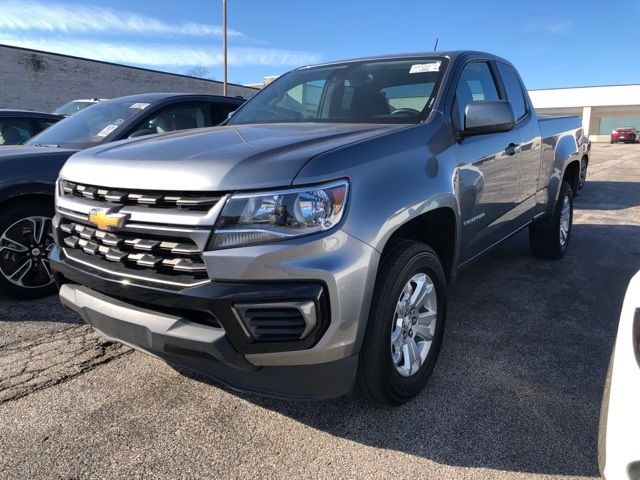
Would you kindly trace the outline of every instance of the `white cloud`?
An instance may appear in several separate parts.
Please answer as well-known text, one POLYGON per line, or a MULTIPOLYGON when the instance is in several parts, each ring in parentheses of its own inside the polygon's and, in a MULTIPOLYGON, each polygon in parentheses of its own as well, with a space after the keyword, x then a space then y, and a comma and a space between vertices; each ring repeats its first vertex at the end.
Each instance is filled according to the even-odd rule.
POLYGON ((568 21, 534 21, 525 25, 524 30, 530 32, 536 32, 547 33, 555 35, 567 35, 571 31, 573 24, 568 21))
MULTIPOLYGON (((164 22, 156 18, 124 11, 120 11, 84 4, 69 4, 29 1, 3 0, 0 17, 0 29, 7 31, 31 31, 73 33, 113 33, 140 34, 189 35, 193 36, 222 35, 222 27, 192 22, 171 24, 164 22)), ((240 32, 229 29, 228 36, 243 36, 240 32)))
MULTIPOLYGON (((182 67, 200 65, 208 67, 222 65, 223 58, 221 49, 170 45, 164 44, 143 44, 145 45, 111 43, 85 40, 77 38, 49 39, 18 37, 0 33, 0 43, 10 45, 117 63, 155 67, 182 67)), ((259 47, 237 47, 229 46, 229 66, 299 66, 318 62, 322 59, 318 53, 259 47)))

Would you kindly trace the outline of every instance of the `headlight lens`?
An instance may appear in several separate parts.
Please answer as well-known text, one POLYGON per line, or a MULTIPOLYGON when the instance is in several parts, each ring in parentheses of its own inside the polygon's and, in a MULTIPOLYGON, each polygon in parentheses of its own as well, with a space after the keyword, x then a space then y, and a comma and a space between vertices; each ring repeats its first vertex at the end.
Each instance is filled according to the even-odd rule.
POLYGON ((317 186, 285 190, 232 195, 225 206, 216 224, 209 249, 217 249, 284 240, 328 230, 338 224, 344 213, 348 191, 348 181, 341 180, 317 186))

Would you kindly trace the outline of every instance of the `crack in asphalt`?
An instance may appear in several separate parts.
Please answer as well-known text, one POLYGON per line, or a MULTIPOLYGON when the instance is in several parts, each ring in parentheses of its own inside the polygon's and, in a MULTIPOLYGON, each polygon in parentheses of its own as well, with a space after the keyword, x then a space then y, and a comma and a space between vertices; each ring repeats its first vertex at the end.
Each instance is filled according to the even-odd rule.
POLYGON ((37 391, 63 382, 133 351, 128 347, 107 341, 87 325, 77 325, 42 337, 20 340, 0 346, 2 353, 0 357, 0 404, 23 397, 37 391))

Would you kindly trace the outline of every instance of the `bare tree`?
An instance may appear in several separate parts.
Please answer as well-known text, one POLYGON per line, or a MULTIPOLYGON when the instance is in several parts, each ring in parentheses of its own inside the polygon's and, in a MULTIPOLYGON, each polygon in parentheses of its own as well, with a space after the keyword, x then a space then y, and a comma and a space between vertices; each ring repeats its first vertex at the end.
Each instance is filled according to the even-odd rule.
POLYGON ((197 65, 192 68, 186 72, 186 75, 199 78, 204 78, 208 76, 209 72, 209 70, 205 67, 201 65, 197 65))

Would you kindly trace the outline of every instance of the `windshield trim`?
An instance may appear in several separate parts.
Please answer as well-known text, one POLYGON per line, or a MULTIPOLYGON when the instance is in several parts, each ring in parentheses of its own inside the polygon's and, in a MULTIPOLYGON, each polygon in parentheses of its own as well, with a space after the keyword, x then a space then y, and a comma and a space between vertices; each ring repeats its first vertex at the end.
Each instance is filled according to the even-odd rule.
POLYGON ((422 123, 428 118, 436 103, 444 77, 448 70, 450 62, 449 57, 440 55, 413 55, 405 56, 359 59, 327 63, 300 67, 283 74, 260 91, 237 109, 232 117, 228 118, 222 125, 235 126, 233 125, 268 124, 330 123, 351 124, 374 124, 397 125, 416 125, 422 123), (377 121, 373 118, 347 119, 340 118, 332 119, 305 119, 301 121, 266 120, 258 121, 234 121, 234 117, 250 104, 255 99, 268 90, 275 87, 277 83, 283 81, 292 74, 302 71, 312 71, 316 69, 335 68, 357 64, 405 61, 441 61, 439 74, 434 84, 430 98, 419 116, 414 119, 399 117, 396 122, 388 118, 377 121))

